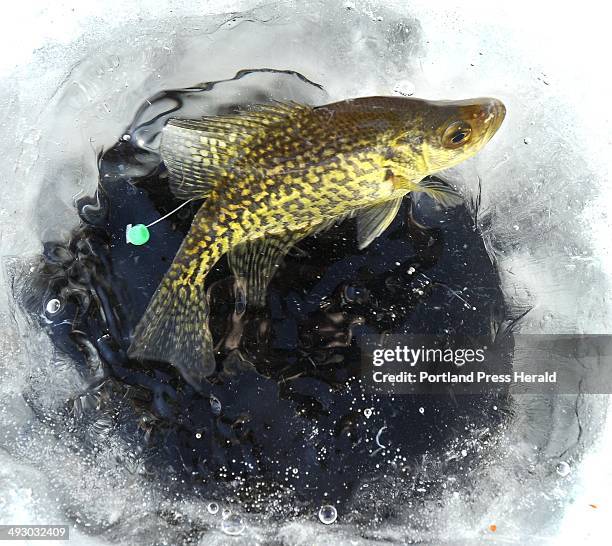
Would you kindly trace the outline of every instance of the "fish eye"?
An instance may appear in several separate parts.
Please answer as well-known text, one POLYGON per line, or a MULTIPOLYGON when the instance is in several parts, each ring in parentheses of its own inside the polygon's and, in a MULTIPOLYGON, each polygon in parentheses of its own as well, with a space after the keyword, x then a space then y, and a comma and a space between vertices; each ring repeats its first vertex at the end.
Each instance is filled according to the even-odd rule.
POLYGON ((452 136, 451 141, 454 143, 459 143, 463 140, 464 140, 467 135, 464 131, 458 131, 452 136))
POLYGON ((466 121, 457 121, 450 124, 445 130, 442 141, 444 146, 448 148, 456 148, 461 146, 467 142, 470 138, 472 130, 471 126, 466 121))

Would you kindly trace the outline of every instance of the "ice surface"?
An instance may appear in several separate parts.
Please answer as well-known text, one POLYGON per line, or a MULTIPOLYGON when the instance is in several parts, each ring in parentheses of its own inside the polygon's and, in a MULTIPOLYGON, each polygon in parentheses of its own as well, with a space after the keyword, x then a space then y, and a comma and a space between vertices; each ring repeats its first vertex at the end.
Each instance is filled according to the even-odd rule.
MULTIPOLYGON (((78 221, 73 199, 92 192, 97 183, 97 153, 122 138, 142 101, 158 92, 231 77, 240 69, 264 67, 296 70, 324 86, 326 93, 312 99, 326 102, 351 96, 403 93, 445 99, 490 95, 504 100, 509 113, 502 129, 483 153, 450 173, 466 195, 476 198, 479 178, 482 184, 481 229, 501 276, 505 297, 514 309, 532 309, 517 326, 528 333, 611 333, 609 213, 606 186, 609 182, 610 77, 600 67, 607 66, 605 17, 600 13, 555 6, 555 12, 528 2, 496 6, 480 1, 457 8, 443 3, 321 2, 254 4, 176 2, 170 11, 166 2, 148 2, 146 8, 111 0, 102 4, 17 8, 14 29, 3 37, 7 60, 2 63, 2 146, 0 218, 4 288, 0 296, 0 523, 76 523, 81 532, 77 544, 177 544, 203 533, 202 544, 226 544, 230 534, 241 532, 232 542, 249 544, 275 536, 285 544, 366 544, 381 540, 474 543, 496 539, 501 543, 553 543, 605 536, 609 516, 609 426, 605 420, 608 402, 605 396, 515 397, 511 421, 484 446, 478 429, 471 432, 472 442, 456 443, 448 453, 448 460, 466 459, 467 486, 453 487, 454 474, 444 475, 446 494, 431 496, 418 490, 388 493, 399 499, 385 520, 363 525, 363 518, 339 512, 336 524, 321 525, 316 509, 306 521, 274 522, 240 512, 240 506, 227 502, 216 515, 207 510, 208 500, 180 494, 182 490, 149 480, 143 467, 148 454, 141 436, 124 434, 133 426, 120 401, 93 397, 79 401, 84 427, 71 429, 64 402, 81 393, 85 385, 70 360, 54 351, 46 336, 12 303, 9 283, 29 271, 27 266, 41 250, 41 241, 65 240, 78 221), (556 469, 564 461, 572 470, 562 477, 556 469), (235 511, 224 519, 222 509, 235 511)), ((440 481, 440 460, 424 460, 414 475, 440 481)), ((296 90, 274 89, 277 98, 296 90)))

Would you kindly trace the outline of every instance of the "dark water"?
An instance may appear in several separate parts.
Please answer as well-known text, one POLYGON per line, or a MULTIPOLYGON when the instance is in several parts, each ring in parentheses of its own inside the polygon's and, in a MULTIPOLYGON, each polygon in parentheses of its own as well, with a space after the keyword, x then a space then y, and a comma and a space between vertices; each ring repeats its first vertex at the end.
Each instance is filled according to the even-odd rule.
MULTIPOLYGON (((129 360, 126 355, 132 332, 178 248, 200 203, 192 203, 152 228, 150 242, 140 248, 125 243, 126 224, 150 223, 181 204, 168 191, 165 170, 155 151, 155 140, 168 115, 183 116, 231 110, 237 103, 218 99, 213 110, 201 97, 231 95, 226 85, 239 85, 243 100, 258 102, 269 99, 265 81, 252 80, 257 74, 246 72, 235 80, 157 94, 137 115, 123 139, 100 156, 98 193, 77 202, 81 223, 69 242, 46 242, 42 263, 30 280, 30 298, 24 304, 39 317, 41 303, 57 297, 62 308, 40 320, 57 348, 70 356, 90 386, 79 400, 66 404, 69 415, 85 419, 89 411, 108 412, 125 437, 138 436, 146 447, 146 475, 184 493, 222 500, 240 500, 247 509, 272 511, 282 517, 336 502, 340 513, 368 502, 376 513, 389 516, 401 490, 416 496, 415 484, 426 485, 430 494, 440 484, 442 472, 459 471, 446 455, 452 443, 472 435, 475 430, 493 431, 504 422, 504 411, 492 412, 492 406, 507 407, 502 395, 462 396, 385 396, 368 393, 360 379, 360 338, 374 333, 494 336, 506 314, 495 267, 488 256, 470 210, 464 207, 440 211, 425 197, 414 206, 406 200, 393 225, 365 251, 357 250, 353 220, 302 241, 289 255, 271 282, 266 309, 245 309, 224 258, 206 279, 211 301, 211 326, 217 349, 218 372, 197 392, 168 364, 129 360), (437 461, 438 471, 416 474, 425 459, 437 461)), ((284 90, 276 98, 314 99, 319 90, 297 74, 273 74, 284 90)))

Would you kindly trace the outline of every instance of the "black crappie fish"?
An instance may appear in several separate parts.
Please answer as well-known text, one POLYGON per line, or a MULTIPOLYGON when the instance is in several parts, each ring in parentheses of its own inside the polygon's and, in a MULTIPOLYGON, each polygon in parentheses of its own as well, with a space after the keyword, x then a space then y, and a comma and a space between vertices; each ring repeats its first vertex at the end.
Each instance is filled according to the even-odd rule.
POLYGON ((132 357, 171 362, 194 385, 215 370, 215 359, 208 324, 208 306, 204 285, 207 273, 222 256, 227 253, 230 266, 242 284, 248 303, 263 304, 268 281, 280 259, 300 240, 352 215, 357 219, 359 248, 364 248, 391 224, 407 192, 424 192, 448 207, 461 201, 457 193, 446 185, 422 179, 473 156, 492 138, 504 119, 505 107, 499 100, 488 98, 459 101, 429 101, 411 98, 370 97, 343 101, 319 107, 290 103, 263 105, 242 113, 191 120, 171 119, 162 132, 161 155, 170 175, 170 188, 178 198, 204 200, 174 260, 136 328, 129 353, 132 357))

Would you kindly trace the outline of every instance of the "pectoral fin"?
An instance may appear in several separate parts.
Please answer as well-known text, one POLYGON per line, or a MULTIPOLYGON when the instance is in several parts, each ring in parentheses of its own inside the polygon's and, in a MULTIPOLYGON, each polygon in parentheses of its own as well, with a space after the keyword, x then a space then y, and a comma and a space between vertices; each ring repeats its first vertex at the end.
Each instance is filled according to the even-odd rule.
POLYGON ((435 177, 428 177, 419 182, 417 191, 421 191, 425 193, 445 207, 453 207, 463 203, 463 198, 452 186, 440 179, 435 177))
POLYGON ((457 206, 463 202, 462 196, 451 186, 439 178, 431 176, 424 179, 418 182, 414 182, 404 177, 392 174, 391 178, 396 189, 400 189, 413 192, 423 192, 444 206, 449 207, 457 206))
POLYGON ((397 214, 402 202, 402 197, 387 201, 362 209, 357 212, 357 237, 359 249, 366 248, 370 243, 387 229, 397 214))

